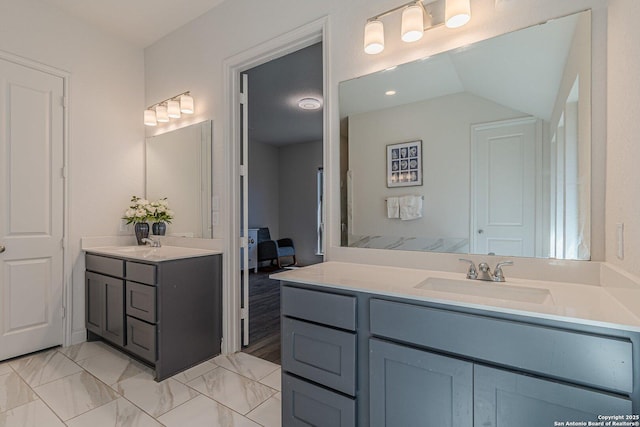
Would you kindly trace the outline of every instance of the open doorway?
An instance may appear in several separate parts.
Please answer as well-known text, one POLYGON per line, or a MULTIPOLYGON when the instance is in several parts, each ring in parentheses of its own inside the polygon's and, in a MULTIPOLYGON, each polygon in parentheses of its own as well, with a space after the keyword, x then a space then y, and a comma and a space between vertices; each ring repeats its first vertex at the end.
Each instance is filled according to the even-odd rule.
POLYGON ((243 268, 242 279, 247 271, 248 287, 242 289, 243 317, 249 321, 242 321, 243 351, 276 363, 280 363, 280 323, 279 312, 280 302, 279 281, 269 279, 269 275, 286 268, 295 268, 322 262, 322 209, 323 131, 323 80, 322 43, 317 43, 245 71, 243 80, 247 86, 242 89, 247 95, 247 140, 246 150, 247 203, 246 211, 248 228, 246 236, 248 257, 240 259, 247 260, 247 269, 243 268))

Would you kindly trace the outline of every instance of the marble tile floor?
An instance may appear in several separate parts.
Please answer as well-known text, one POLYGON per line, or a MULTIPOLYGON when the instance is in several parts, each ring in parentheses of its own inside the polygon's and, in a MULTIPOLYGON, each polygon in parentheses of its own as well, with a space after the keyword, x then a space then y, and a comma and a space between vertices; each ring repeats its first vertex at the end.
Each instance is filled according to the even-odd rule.
POLYGON ((216 357, 159 383, 155 382, 149 368, 101 342, 88 342, 65 348, 57 348, 0 363, 0 427, 154 427, 158 426, 201 427, 272 427, 281 426, 281 390, 279 365, 242 353, 216 357))

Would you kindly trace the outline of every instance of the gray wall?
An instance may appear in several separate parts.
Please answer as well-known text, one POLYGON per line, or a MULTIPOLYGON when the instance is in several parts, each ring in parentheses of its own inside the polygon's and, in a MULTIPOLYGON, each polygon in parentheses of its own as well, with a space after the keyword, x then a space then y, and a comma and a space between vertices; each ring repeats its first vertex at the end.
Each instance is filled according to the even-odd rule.
POLYGON ((251 141, 249 147, 249 228, 269 227, 272 238, 278 238, 279 234, 279 196, 280 192, 279 187, 279 150, 277 146, 251 141))
POLYGON ((323 165, 323 146, 322 141, 287 145, 280 147, 280 173, 279 177, 280 197, 280 232, 282 237, 290 237, 294 239, 298 264, 307 265, 322 262, 322 257, 315 255, 317 242, 317 169, 323 165))
POLYGON ((288 237, 293 239, 299 265, 306 265, 322 262, 322 257, 315 255, 316 247, 316 211, 317 205, 316 174, 323 161, 323 149, 322 141, 285 145, 280 147, 251 141, 249 149, 249 228, 269 227, 272 239, 288 237))

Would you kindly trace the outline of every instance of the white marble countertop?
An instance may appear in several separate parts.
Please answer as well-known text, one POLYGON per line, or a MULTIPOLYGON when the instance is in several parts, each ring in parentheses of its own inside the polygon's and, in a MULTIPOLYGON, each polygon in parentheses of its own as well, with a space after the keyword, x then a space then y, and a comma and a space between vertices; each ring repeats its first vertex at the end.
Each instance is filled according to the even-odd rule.
POLYGON ((156 247, 144 246, 109 246, 85 248, 84 250, 88 253, 118 257, 137 261, 160 262, 188 258, 212 255, 221 254, 222 252, 214 250, 203 249, 175 246, 166 246, 156 247))
POLYGON ((640 318, 623 305, 604 287, 591 285, 532 280, 507 277, 506 283, 497 283, 466 279, 465 273, 458 273, 336 262, 326 262, 302 268, 289 270, 271 275, 274 279, 305 284, 325 286, 338 289, 367 292, 383 295, 499 312, 613 328, 640 332, 640 318), (460 291, 472 285, 489 285, 489 290, 501 286, 512 288, 504 294, 533 293, 544 293, 548 290, 548 296, 543 302, 539 303, 500 298, 493 292, 489 292, 487 296, 482 295, 484 290, 471 294, 460 291), (450 283, 458 287, 458 291, 450 292, 442 291, 446 286, 440 286, 435 290, 422 287, 428 278, 434 278, 445 284, 450 283), (447 282, 453 279, 457 282, 447 282))

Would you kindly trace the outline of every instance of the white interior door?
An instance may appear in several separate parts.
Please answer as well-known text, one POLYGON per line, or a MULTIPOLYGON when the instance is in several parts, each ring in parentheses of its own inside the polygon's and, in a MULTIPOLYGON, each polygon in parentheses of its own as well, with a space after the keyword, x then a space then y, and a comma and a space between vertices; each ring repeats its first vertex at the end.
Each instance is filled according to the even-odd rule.
POLYGON ((241 176, 241 190, 242 194, 241 201, 241 254, 242 276, 242 298, 241 317, 243 332, 242 341, 242 345, 246 346, 249 345, 249 272, 250 268, 249 263, 248 224, 248 151, 248 75, 242 73, 242 89, 240 98, 241 102, 241 121, 242 125, 241 134, 241 164, 240 168, 241 176))
POLYGON ((539 135, 537 118, 526 118, 473 126, 472 133, 471 161, 473 170, 471 180, 471 202, 472 206, 471 225, 471 247, 473 253, 521 256, 535 256, 536 226, 536 145, 539 135))
POLYGON ((0 59, 0 247, 0 341, 0 360, 61 344, 63 340, 63 248, 63 129, 63 109, 64 83, 62 78, 0 59))

